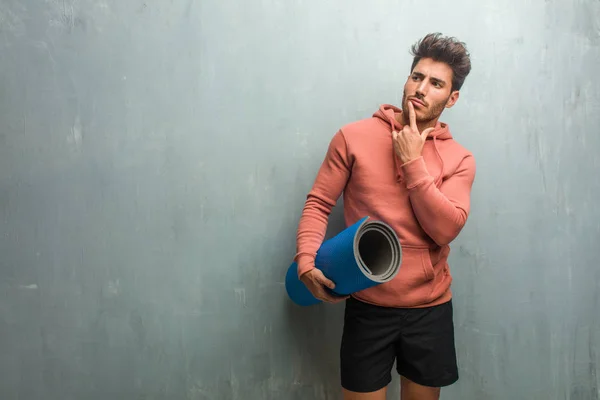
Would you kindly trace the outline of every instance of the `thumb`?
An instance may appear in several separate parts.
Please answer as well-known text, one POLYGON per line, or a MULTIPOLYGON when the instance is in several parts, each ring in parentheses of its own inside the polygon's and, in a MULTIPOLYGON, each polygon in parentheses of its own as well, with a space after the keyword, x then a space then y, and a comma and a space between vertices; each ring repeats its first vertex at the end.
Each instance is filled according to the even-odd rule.
POLYGON ((321 273, 318 276, 317 274, 317 279, 320 283, 324 285, 330 289, 334 289, 335 288, 335 284, 321 273))
POLYGON ((435 128, 427 128, 421 133, 421 137, 423 140, 427 140, 426 139, 431 132, 434 131, 435 128))

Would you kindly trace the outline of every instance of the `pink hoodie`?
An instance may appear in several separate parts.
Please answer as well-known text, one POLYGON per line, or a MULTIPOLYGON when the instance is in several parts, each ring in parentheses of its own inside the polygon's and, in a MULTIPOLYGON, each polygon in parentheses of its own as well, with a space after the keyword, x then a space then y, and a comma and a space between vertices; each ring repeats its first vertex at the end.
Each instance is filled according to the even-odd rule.
POLYGON ((470 195, 476 168, 473 155, 454 140, 447 125, 439 122, 427 138, 421 157, 405 164, 395 155, 392 139, 392 130, 401 130, 401 109, 391 105, 383 105, 370 118, 348 124, 339 130, 332 139, 327 152, 305 204, 298 226, 296 260, 298 264, 298 274, 302 275, 314 267, 315 255, 324 240, 329 214, 343 192, 345 224, 349 226, 365 216, 386 222, 396 231, 402 246, 402 265, 394 280, 353 294, 358 299, 373 304, 392 307, 422 307, 436 305, 450 300, 452 279, 447 261, 450 250, 449 243, 455 239, 465 224, 470 210, 470 195))

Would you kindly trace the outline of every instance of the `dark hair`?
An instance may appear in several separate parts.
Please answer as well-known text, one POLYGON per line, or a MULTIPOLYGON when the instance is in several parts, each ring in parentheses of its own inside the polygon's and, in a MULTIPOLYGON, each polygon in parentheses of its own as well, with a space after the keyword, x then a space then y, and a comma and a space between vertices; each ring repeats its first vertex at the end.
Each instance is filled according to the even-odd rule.
POLYGON ((460 90, 465 80, 471 69, 470 56, 466 48, 465 44, 452 37, 444 37, 439 33, 430 33, 416 43, 411 48, 411 53, 414 57, 411 68, 411 72, 422 58, 430 58, 436 61, 443 62, 449 65, 453 71, 452 86, 452 90, 460 90))

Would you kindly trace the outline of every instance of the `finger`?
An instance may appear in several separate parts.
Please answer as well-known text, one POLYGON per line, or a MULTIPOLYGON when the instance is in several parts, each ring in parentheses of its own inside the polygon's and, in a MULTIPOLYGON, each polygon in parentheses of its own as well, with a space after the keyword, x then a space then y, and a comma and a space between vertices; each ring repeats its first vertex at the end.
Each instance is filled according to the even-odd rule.
POLYGON ((331 296, 326 292, 322 286, 321 287, 317 287, 315 290, 314 296, 318 299, 324 302, 331 302, 331 296))
POLYGON ((421 134, 422 139, 425 140, 432 131, 434 131, 434 128, 426 128, 421 134))
POLYGON ((336 296, 333 301, 334 303, 338 303, 344 301, 350 297, 348 296, 336 296))
POLYGON ((409 114, 410 126, 415 132, 419 132, 418 131, 416 123, 416 117, 413 103, 411 102, 413 101, 409 101, 408 104, 409 110, 409 114))
POLYGON ((395 133, 397 134, 395 136, 396 140, 400 140, 400 139, 404 134, 405 136, 405 131, 407 127, 404 128, 399 131, 395 133))
POLYGON ((347 296, 343 295, 339 295, 328 290, 325 286, 321 286, 317 285, 315 288, 315 297, 316 297, 325 302, 331 303, 335 303, 344 300, 347 296))
POLYGON ((330 289, 334 289, 335 287, 335 283, 324 276, 320 276, 316 278, 319 282, 330 289))
POLYGON ((335 296, 325 293, 323 295, 323 301, 334 304, 345 300, 350 296, 335 296))

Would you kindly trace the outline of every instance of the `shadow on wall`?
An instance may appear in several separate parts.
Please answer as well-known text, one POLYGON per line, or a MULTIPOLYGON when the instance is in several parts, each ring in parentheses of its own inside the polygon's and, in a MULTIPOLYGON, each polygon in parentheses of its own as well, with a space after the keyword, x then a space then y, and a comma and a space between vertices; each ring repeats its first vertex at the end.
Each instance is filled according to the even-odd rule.
POLYGON ((339 394, 339 350, 342 328, 344 304, 321 304, 304 308, 299 307, 288 300, 285 308, 286 318, 287 335, 289 342, 289 357, 293 360, 291 365, 293 376, 292 386, 294 394, 298 399, 315 398, 336 398, 339 394))
MULTIPOLYGON (((244 288, 243 308, 234 312, 240 313, 240 321, 235 336, 226 342, 230 344, 223 350, 234 359, 239 358, 238 354, 250 353, 243 368, 237 364, 233 366, 236 378, 234 383, 233 398, 282 398, 291 400, 320 399, 339 399, 341 394, 339 374, 339 349, 343 324, 344 304, 320 304, 309 307, 299 307, 290 300, 285 289, 285 276, 296 249, 295 241, 300 213, 303 207, 307 183, 299 181, 283 199, 275 190, 261 196, 261 207, 272 206, 269 213, 264 212, 262 222, 268 228, 255 234, 249 230, 243 247, 237 250, 244 258, 235 277, 234 286, 244 288), (231 343, 242 346, 236 349, 232 348, 231 343)), ((341 198, 330 216, 325 241, 345 228, 341 198)), ((274 172, 269 178, 273 187, 284 187, 288 179, 288 174, 274 172)))

